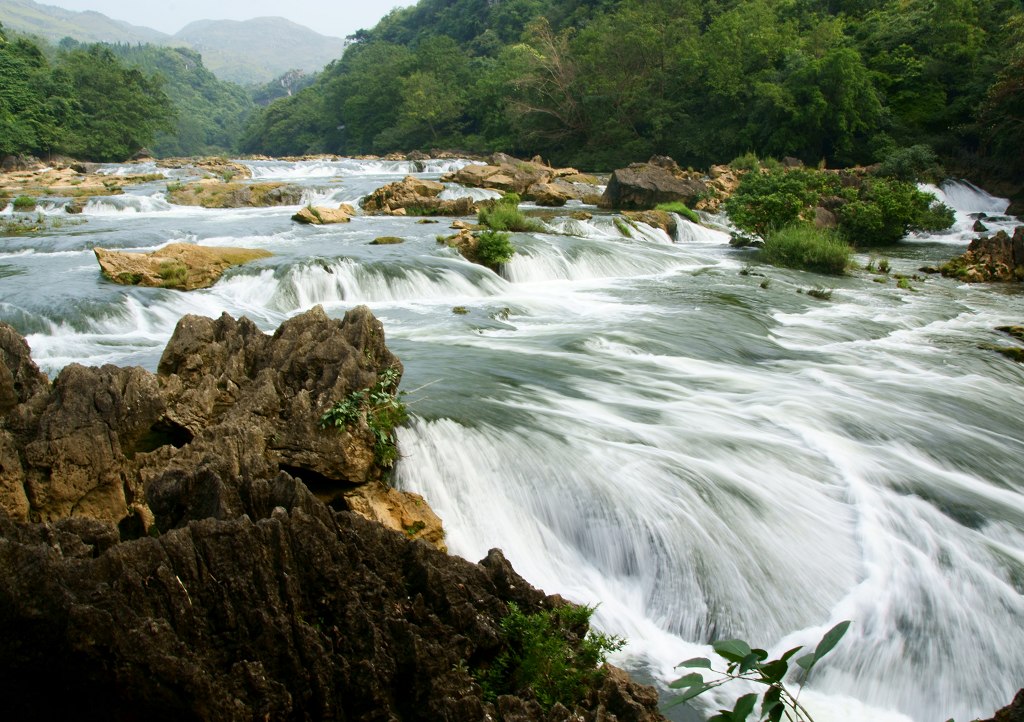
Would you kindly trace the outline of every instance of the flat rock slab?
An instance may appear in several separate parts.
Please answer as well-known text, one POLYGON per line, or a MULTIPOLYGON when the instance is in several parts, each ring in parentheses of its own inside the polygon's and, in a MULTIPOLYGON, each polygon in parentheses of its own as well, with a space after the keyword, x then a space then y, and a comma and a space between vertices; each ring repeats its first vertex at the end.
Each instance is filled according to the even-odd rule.
POLYGON ((187 291, 212 286, 228 268, 261 258, 273 256, 266 250, 228 247, 208 247, 182 243, 175 243, 150 253, 135 253, 110 250, 97 247, 94 251, 104 276, 113 281, 125 285, 170 288, 187 291))

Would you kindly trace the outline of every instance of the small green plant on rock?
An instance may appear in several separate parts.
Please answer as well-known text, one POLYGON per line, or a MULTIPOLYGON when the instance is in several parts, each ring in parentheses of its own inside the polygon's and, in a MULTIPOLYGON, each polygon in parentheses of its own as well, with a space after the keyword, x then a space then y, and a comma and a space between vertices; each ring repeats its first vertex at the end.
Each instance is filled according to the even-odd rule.
POLYGON ((480 262, 495 269, 499 264, 509 262, 516 251, 510 240, 510 234, 493 230, 487 230, 479 234, 476 255, 480 262))
MULTIPOLYGON (((708 682, 701 672, 691 672, 671 683, 669 688, 684 690, 682 695, 668 703, 668 707, 680 704, 731 681, 742 680, 767 686, 762 696, 760 710, 756 719, 780 722, 784 717, 791 722, 813 722, 813 718, 799 701, 799 687, 795 693, 783 683, 790 671, 791 659, 802 672, 801 689, 818 662, 836 646, 848 629, 850 621, 843 621, 831 628, 819 642, 813 652, 794 658, 803 647, 795 647, 772 661, 764 649, 752 649, 746 641, 735 639, 717 641, 712 644, 713 650, 727 662, 725 670, 717 670, 710 659, 703 657, 688 659, 676 667, 692 669, 704 669, 717 676, 708 682)), ((756 710, 759 694, 751 693, 739 697, 732 710, 721 709, 718 714, 709 718, 707 722, 744 722, 756 710)))
POLYGON ((680 201, 671 202, 658 204, 654 209, 679 215, 696 224, 700 224, 700 218, 696 212, 688 207, 680 201))
POLYGON ((169 288, 174 287, 180 287, 186 285, 188 278, 188 268, 180 261, 169 260, 161 262, 158 270, 158 274, 162 281, 162 285, 169 288))
POLYGON ((321 428, 346 428, 363 422, 375 437, 374 451, 377 462, 386 469, 392 467, 398 458, 398 453, 394 429, 408 420, 408 410, 397 387, 400 379, 398 369, 388 368, 380 374, 374 386, 352 392, 343 400, 335 403, 325 411, 320 420, 321 428))
POLYGON ((478 222, 482 225, 496 231, 529 232, 539 232, 543 230, 543 225, 536 220, 528 217, 519 210, 520 197, 516 194, 509 193, 488 206, 481 207, 478 213, 478 222))
POLYGON ((526 615, 515 603, 509 603, 509 614, 500 622, 502 650, 490 664, 475 673, 487 700, 493 701, 499 696, 530 689, 542 707, 547 710, 559 702, 570 709, 580 702, 588 689, 598 683, 603 672, 600 668, 608 654, 622 648, 626 642, 615 636, 609 636, 589 629, 589 620, 595 608, 570 604, 526 615))
POLYGON ((24 195, 20 195, 15 198, 13 202, 13 210, 18 211, 25 212, 34 210, 36 207, 36 199, 32 197, 24 195))

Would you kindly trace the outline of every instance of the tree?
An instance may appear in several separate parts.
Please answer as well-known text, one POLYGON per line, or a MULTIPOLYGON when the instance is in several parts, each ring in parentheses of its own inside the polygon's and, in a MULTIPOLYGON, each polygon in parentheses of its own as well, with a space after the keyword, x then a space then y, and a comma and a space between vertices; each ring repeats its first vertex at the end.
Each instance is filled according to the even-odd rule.
POLYGON ((110 162, 124 160, 152 142, 157 131, 169 129, 172 117, 172 106, 158 79, 148 77, 136 69, 125 69, 110 50, 100 44, 63 52, 59 60, 60 69, 66 74, 74 94, 73 112, 69 120, 65 149, 71 155, 85 159, 110 162))

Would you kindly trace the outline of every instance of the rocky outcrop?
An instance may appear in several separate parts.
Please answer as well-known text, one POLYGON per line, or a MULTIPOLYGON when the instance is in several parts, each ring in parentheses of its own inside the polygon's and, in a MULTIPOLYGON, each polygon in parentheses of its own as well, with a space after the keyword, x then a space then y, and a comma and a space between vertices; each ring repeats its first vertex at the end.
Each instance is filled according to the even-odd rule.
POLYGON ((653 227, 661 229, 667 233, 670 239, 675 239, 678 229, 678 224, 674 215, 664 211, 650 210, 648 211, 627 211, 623 212, 623 216, 632 221, 644 223, 653 227))
POLYGON ((1003 230, 991 236, 984 236, 974 239, 969 245, 966 253, 949 261, 940 268, 942 274, 967 282, 1024 282, 1024 226, 1017 226, 1012 237, 1003 230))
MULTIPOLYGON (((452 557, 346 512, 335 513, 311 500, 294 480, 284 478, 253 486, 242 517, 197 520, 159 536, 120 543, 104 524, 71 518, 52 524, 17 525, 0 517, 0 672, 12 693, 0 697, 0 718, 17 722, 36 719, 249 721, 254 720, 513 720, 654 722, 661 720, 654 690, 634 684, 620 671, 610 667, 571 710, 558 704, 545 713, 527 691, 486 701, 473 674, 503 651, 500 623, 512 602, 528 614, 566 603, 530 587, 495 549, 477 565, 452 557)), ((584 630, 565 633, 569 644, 584 630)))
POLYGON ((520 195, 524 200, 535 201, 539 205, 560 206, 569 200, 594 200, 598 191, 596 178, 583 174, 572 168, 552 168, 537 158, 530 161, 521 160, 502 153, 495 153, 485 165, 475 164, 466 166, 442 177, 442 181, 458 183, 464 186, 486 188, 520 195))
POLYGON ((355 213, 355 209, 350 204, 341 204, 335 209, 308 205, 292 216, 292 220, 303 224, 320 225, 350 222, 355 213))
MULTIPOLYGON (((610 667, 588 679, 577 701, 543 710, 529 690, 487 698, 476 676, 509 648, 501 623, 513 604, 529 615, 567 604, 528 585, 496 549, 477 565, 443 553, 440 528, 427 529, 423 498, 380 485, 381 467, 373 461, 373 434, 358 423, 343 429, 320 430, 318 417, 333 401, 375 384, 385 370, 400 374, 402 365, 385 347, 382 326, 364 306, 332 321, 318 308, 289 320, 270 337, 246 319, 183 317, 153 374, 139 368, 68 366, 51 386, 31 361, 24 339, 0 323, 0 626, 0 672, 11 694, 0 695, 0 719, 156 720, 440 720, 660 722, 657 694, 610 667), (22 489, 22 505, 10 504, 9 486, 22 489)), ((565 646, 578 648, 587 626, 579 625, 553 631, 565 646)))
POLYGON ((999 709, 992 718, 980 722, 1024 722, 1024 689, 1020 689, 1009 706, 999 709))
MULTIPOLYGON (((385 346, 382 326, 364 306, 350 311, 342 321, 330 320, 319 307, 285 322, 273 336, 266 336, 249 319, 183 317, 164 352, 156 375, 139 368, 67 366, 50 385, 30 360, 24 342, 8 327, 0 325, 0 459, 0 507, 17 520, 45 521, 82 516, 121 526, 125 534, 170 530, 202 517, 231 518, 244 512, 254 484, 268 484, 282 474, 301 481, 320 501, 348 510, 344 495, 358 485, 381 481, 385 472, 377 456, 378 437, 364 418, 343 428, 321 429, 319 419, 332 404, 375 385, 381 373, 392 368, 400 379, 401 363, 385 346)), ((373 518, 420 538, 441 539, 439 521, 417 496, 403 506, 390 501, 373 503, 373 518), (394 523, 384 519, 387 504, 394 506, 394 523)))
POLYGON ((214 178, 181 185, 169 185, 166 195, 169 202, 180 205, 222 209, 229 208, 256 207, 267 207, 287 205, 299 205, 305 190, 299 185, 278 183, 248 183, 226 182, 214 178))
POLYGON ((94 252, 103 274, 108 279, 119 284, 169 288, 188 291, 213 286, 228 268, 273 255, 266 250, 225 247, 208 247, 182 243, 174 243, 149 253, 135 253, 112 250, 95 247, 94 252))
POLYGON ((378 189, 363 199, 360 204, 365 212, 371 214, 402 215, 435 215, 458 216, 472 215, 477 212, 477 206, 471 198, 445 199, 438 198, 444 189, 444 184, 437 182, 408 176, 402 180, 389 184, 378 189))
POLYGON ((651 210, 661 203, 679 201, 692 208, 708 194, 708 189, 698 174, 682 171, 672 159, 656 156, 646 163, 635 163, 625 168, 614 171, 598 205, 604 208, 636 210, 651 210))

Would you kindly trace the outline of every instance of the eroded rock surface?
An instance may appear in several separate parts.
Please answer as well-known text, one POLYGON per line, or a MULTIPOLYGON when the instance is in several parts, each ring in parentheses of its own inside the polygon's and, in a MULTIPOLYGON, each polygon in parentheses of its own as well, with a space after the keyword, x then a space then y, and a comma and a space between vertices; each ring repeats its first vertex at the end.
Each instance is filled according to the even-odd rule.
POLYGON ((582 200, 593 203, 598 197, 597 179, 571 168, 552 168, 539 158, 528 161, 518 159, 503 153, 493 154, 486 165, 475 164, 466 166, 457 171, 444 175, 442 180, 472 187, 488 188, 506 193, 517 193, 525 200, 532 200, 544 206, 563 206, 567 200, 582 200))
POLYGON ((444 184, 407 175, 404 179, 379 188, 361 201, 360 205, 366 213, 390 215, 432 215, 461 216, 475 214, 478 209, 476 204, 471 198, 443 199, 439 197, 444 190, 444 184))
MULTIPOLYGON (((386 369, 401 374, 401 362, 386 348, 382 325, 365 306, 351 310, 343 320, 332 320, 318 307, 285 322, 272 337, 264 334, 249 319, 183 317, 161 357, 157 375, 140 368, 67 366, 51 385, 30 360, 25 342, 8 326, 0 327, 0 507, 16 520, 49 521, 77 515, 121 526, 126 536, 157 530, 166 531, 205 517, 229 519, 245 512, 245 487, 253 480, 273 480, 282 472, 303 482, 322 501, 346 510, 345 494, 358 485, 380 481, 386 472, 375 455, 376 436, 364 421, 342 428, 320 429, 319 420, 325 410, 353 392, 372 387, 386 369)), ((386 521, 377 503, 374 517, 417 538, 425 536, 442 546, 440 524, 426 505, 410 500, 411 508, 395 505, 397 522, 386 521), (421 517, 411 510, 426 507, 421 517)))
POLYGON ((679 201, 691 209, 710 192, 698 175, 681 170, 671 158, 655 157, 646 163, 636 163, 613 172, 599 205, 605 208, 629 210, 647 210, 655 208, 658 204, 679 201))
POLYGON ((1024 282, 1024 226, 1017 226, 1012 237, 1003 230, 991 236, 984 236, 974 239, 969 245, 966 253, 952 259, 941 267, 942 274, 968 282, 1024 282))
POLYGON ((126 285, 171 288, 189 291, 214 285, 228 268, 273 255, 266 250, 228 247, 208 247, 184 243, 173 243, 150 253, 136 253, 105 249, 97 247, 93 249, 102 272, 109 280, 126 285))
MULTIPOLYGON (((374 384, 386 369, 401 373, 401 364, 385 346, 382 326, 364 306, 332 321, 319 307, 288 321, 269 337, 247 319, 183 317, 153 374, 139 368, 68 366, 51 385, 32 363, 24 339, 0 324, 0 604, 0 674, 12 694, 0 695, 0 719, 16 722, 42 719, 237 722, 256 720, 446 720, 660 722, 657 694, 612 667, 591 681, 574 707, 541 708, 528 690, 488 700, 474 675, 507 649, 500 622, 514 604, 529 615, 567 603, 529 586, 496 549, 477 565, 443 553, 442 532, 421 497, 382 486, 369 428, 319 429, 318 418, 331 402, 374 384)), ((567 644, 579 644, 586 626, 560 630, 567 644)))
POLYGON ((169 202, 180 205, 199 206, 206 208, 216 208, 267 207, 287 205, 300 205, 305 189, 295 184, 273 183, 249 183, 227 182, 211 178, 182 185, 169 186, 166 194, 169 202))

